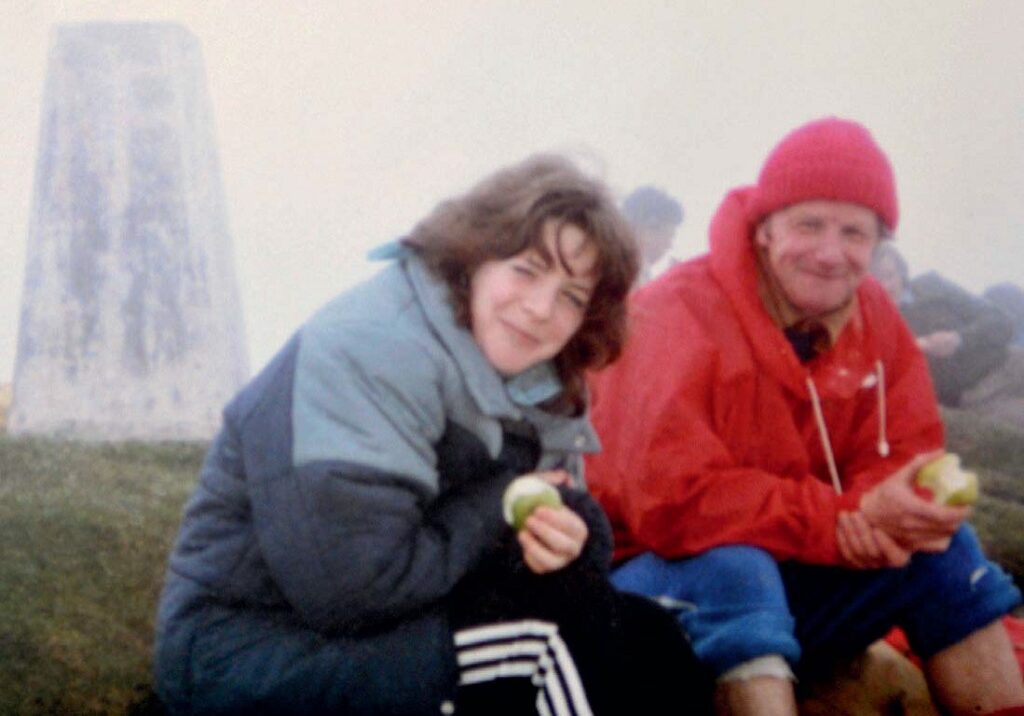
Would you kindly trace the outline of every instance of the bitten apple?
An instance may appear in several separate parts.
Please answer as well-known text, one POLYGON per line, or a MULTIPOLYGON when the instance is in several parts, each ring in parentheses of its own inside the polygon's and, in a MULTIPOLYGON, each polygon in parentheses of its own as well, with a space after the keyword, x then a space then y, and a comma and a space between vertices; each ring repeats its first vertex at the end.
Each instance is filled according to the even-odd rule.
POLYGON ((502 502, 504 519, 517 531, 523 528, 526 520, 535 508, 541 506, 560 507, 563 503, 558 491, 553 485, 531 473, 519 477, 512 481, 505 490, 502 502))
POLYGON ((978 500, 978 479, 975 473, 961 469, 959 456, 954 453, 947 453, 921 467, 916 476, 917 484, 931 492, 935 501, 941 504, 955 506, 972 505, 978 500))

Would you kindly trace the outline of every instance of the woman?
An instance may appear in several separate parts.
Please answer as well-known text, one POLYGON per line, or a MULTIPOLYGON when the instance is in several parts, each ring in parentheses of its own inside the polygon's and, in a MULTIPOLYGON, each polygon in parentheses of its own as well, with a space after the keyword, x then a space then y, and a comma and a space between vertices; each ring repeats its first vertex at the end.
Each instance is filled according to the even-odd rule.
POLYGON ((226 409, 223 429, 210 450, 173 551, 159 610, 156 667, 158 693, 172 712, 405 714, 470 713, 618 713, 629 686, 608 677, 657 680, 665 673, 689 667, 689 651, 657 608, 613 592, 606 581, 611 539, 602 513, 582 490, 581 452, 598 449, 587 418, 583 372, 614 360, 624 342, 626 297, 638 267, 634 241, 604 189, 561 158, 541 155, 498 172, 462 197, 443 203, 394 248, 394 264, 321 309, 226 409), (514 476, 535 471, 561 489, 567 508, 539 507, 516 535, 501 518, 501 494, 514 476))

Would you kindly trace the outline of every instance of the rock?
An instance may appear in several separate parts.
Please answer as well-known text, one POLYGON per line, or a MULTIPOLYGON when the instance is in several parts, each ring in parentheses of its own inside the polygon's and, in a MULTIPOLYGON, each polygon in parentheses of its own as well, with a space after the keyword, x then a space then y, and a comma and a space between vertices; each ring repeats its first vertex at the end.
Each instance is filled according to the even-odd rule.
POLYGON ((884 641, 877 641, 859 657, 836 668, 834 672, 810 683, 801 684, 799 690, 799 711, 802 716, 856 716, 898 714, 909 716, 938 716, 939 712, 931 699, 925 679, 920 669, 902 654, 884 641))

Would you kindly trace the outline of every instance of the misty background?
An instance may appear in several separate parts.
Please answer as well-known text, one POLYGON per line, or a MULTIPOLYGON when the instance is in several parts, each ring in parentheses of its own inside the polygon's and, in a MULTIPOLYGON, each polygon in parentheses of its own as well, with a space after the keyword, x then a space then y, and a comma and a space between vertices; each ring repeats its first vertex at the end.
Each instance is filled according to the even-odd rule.
POLYGON ((915 274, 933 268, 977 292, 998 281, 1024 282, 1024 2, 939 0, 816 2, 735 0, 504 2, 205 1, 5 1, 0 29, 0 231, 0 384, 12 379, 50 29, 57 22, 154 20, 179 22, 198 37, 204 53, 253 371, 258 370, 308 315, 336 293, 377 269, 363 258, 371 247, 403 234, 440 200, 463 190, 494 169, 538 151, 565 151, 603 176, 620 198, 640 184, 655 184, 679 199, 687 212, 672 255, 681 259, 704 251, 709 218, 728 188, 752 182, 765 155, 786 132, 810 119, 833 114, 863 122, 893 161, 902 206, 897 242, 915 274))

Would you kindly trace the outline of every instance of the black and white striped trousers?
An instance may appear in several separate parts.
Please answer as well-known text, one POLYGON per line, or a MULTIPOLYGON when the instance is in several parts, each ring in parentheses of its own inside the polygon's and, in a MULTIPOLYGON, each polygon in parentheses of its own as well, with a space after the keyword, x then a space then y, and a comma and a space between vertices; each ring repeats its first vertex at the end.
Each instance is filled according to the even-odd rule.
POLYGON ((460 669, 460 688, 492 684, 504 679, 517 680, 524 686, 528 684, 536 691, 535 704, 538 716, 592 716, 592 711, 576 664, 556 625, 542 620, 526 619, 473 627, 457 631, 454 638, 458 665, 460 669))

